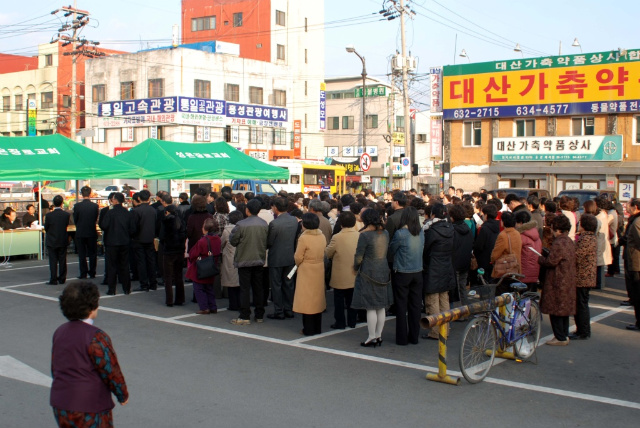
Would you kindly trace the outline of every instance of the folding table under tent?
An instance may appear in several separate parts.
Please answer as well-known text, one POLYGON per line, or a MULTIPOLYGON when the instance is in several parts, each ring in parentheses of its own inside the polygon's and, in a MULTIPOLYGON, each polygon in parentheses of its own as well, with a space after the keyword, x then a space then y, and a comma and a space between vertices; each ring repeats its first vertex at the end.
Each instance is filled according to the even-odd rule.
POLYGON ((205 143, 183 143, 152 139, 148 139, 119 155, 115 158, 141 167, 145 170, 144 179, 168 179, 179 180, 212 179, 288 179, 289 174, 286 169, 270 165, 243 153, 225 142, 205 143))

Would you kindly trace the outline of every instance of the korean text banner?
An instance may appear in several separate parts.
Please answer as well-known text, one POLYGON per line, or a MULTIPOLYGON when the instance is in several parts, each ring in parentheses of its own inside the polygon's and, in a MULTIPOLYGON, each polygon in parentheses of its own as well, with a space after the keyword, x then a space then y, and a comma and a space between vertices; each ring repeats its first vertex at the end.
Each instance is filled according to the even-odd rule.
POLYGON ((489 117, 515 117, 613 113, 640 111, 640 51, 635 50, 529 59, 451 66, 444 66, 443 108, 444 120, 464 120, 489 117))
POLYGON ((538 137, 521 137, 493 138, 493 144, 492 157, 493 161, 576 161, 580 162, 589 161, 603 161, 618 162, 622 160, 623 145, 621 135, 607 135, 603 136, 560 136, 538 137))

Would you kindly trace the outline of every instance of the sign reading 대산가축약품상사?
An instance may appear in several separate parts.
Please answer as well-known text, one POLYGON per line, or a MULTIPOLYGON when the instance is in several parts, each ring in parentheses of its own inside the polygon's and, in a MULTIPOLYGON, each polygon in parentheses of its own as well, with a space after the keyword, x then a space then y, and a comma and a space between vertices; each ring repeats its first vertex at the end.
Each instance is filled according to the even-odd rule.
POLYGON ((544 161, 548 162, 559 161, 595 161, 614 162, 622 160, 623 148, 621 135, 607 135, 603 136, 556 136, 534 137, 506 137, 493 139, 492 161, 544 161))
POLYGON ((640 49, 556 56, 445 66, 443 72, 443 115, 445 120, 467 120, 496 117, 526 117, 589 114, 602 114, 640 111, 640 83, 637 77, 640 73, 640 49))

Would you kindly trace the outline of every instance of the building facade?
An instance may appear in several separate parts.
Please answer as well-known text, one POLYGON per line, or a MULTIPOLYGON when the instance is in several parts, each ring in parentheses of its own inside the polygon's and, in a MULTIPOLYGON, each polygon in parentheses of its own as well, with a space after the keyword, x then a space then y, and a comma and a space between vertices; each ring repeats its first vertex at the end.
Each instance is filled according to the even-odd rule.
MULTIPOLYGON (((290 110, 292 124, 296 125, 295 157, 318 158, 322 156, 325 125, 324 109, 324 1, 272 0, 237 0, 233 1, 209 0, 182 0, 182 43, 189 44, 214 40, 239 45, 239 58, 265 62, 277 66, 277 72, 271 76, 277 81, 288 80, 287 106, 290 110)), ((279 155, 261 152, 263 156, 273 159, 279 155)))
POLYGON ((450 160, 452 185, 466 189, 509 187, 535 187, 547 189, 554 195, 564 189, 610 189, 618 191, 621 201, 637 196, 640 183, 640 139, 638 135, 640 116, 640 85, 637 76, 640 71, 640 50, 617 51, 514 60, 444 67, 443 107, 445 156, 450 160))
MULTIPOLYGON (((64 54, 72 51, 71 47, 59 43, 39 45, 37 57, 24 57, 8 55, 2 55, 3 65, 0 75, 0 89, 3 103, 0 115, 0 134, 7 136, 20 136, 27 135, 27 108, 28 100, 35 100, 37 113, 35 130, 38 136, 57 133, 70 137, 72 56, 64 54)), ((84 128, 84 87, 83 83, 85 57, 79 56, 77 60, 77 73, 79 82, 77 86, 77 129, 84 128)), ((108 55, 118 51, 98 49, 108 55)))

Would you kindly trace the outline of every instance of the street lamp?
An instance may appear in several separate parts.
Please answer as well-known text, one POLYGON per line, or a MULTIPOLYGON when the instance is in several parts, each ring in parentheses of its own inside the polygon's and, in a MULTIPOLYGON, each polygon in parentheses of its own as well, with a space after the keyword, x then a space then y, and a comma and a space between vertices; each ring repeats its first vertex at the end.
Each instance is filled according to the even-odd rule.
POLYGON ((346 52, 353 53, 359 57, 362 62, 362 79, 363 83, 362 100, 362 137, 363 153, 367 153, 366 146, 366 135, 365 131, 366 125, 365 99, 366 91, 366 75, 367 77, 365 58, 359 54, 355 49, 353 45, 346 46, 346 52))
POLYGON ((579 39, 575 38, 573 44, 572 42, 572 47, 578 47, 580 48, 580 52, 583 53, 581 46, 581 45, 578 40, 579 39))
POLYGON ((470 64, 470 59, 468 55, 467 54, 465 49, 462 49, 462 50, 459 55, 459 56, 467 59, 470 64))
POLYGON ((523 57, 523 53, 521 48, 519 44, 520 43, 517 43, 514 49, 515 52, 519 52, 523 57))

